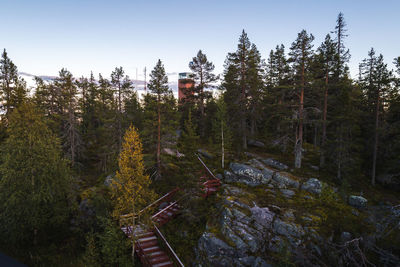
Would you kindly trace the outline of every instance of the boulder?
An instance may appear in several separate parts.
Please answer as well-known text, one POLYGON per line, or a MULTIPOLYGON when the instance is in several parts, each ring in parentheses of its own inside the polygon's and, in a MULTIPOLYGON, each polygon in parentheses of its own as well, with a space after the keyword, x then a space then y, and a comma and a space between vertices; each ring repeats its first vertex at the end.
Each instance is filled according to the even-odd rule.
POLYGON ((318 179, 314 178, 309 178, 301 187, 301 189, 309 192, 315 194, 321 194, 322 188, 322 184, 318 179))
POLYGON ((255 140, 249 139, 247 142, 248 145, 251 146, 260 148, 264 148, 265 146, 265 144, 263 142, 255 140))
POLYGON ((225 182, 233 182, 237 181, 238 177, 233 173, 227 170, 225 170, 224 173, 225 182))
POLYGON ((295 180, 292 179, 288 174, 284 173, 280 173, 276 172, 273 176, 272 178, 277 184, 279 188, 283 188, 290 187, 299 188, 299 182, 295 180))
POLYGON ((353 207, 361 209, 366 207, 368 201, 364 197, 360 196, 351 195, 349 198, 349 205, 353 206, 353 207))
POLYGON ((110 186, 112 182, 114 175, 111 175, 111 174, 107 176, 104 181, 104 185, 106 186, 110 186))
POLYGON ((206 158, 211 159, 215 158, 214 157, 212 154, 207 151, 203 149, 198 149, 197 151, 198 153, 206 158))
POLYGON ((268 158, 260 160, 266 165, 280 170, 287 170, 288 168, 288 166, 274 159, 270 158, 268 158))
POLYGON ((288 198, 292 198, 295 194, 295 192, 291 190, 287 189, 280 189, 281 192, 284 197, 288 198))
POLYGON ((237 177, 230 176, 229 178, 234 182, 238 182, 246 184, 252 186, 256 186, 262 184, 268 184, 270 181, 272 177, 267 171, 261 171, 251 166, 246 165, 238 163, 230 163, 230 168, 232 171, 236 176, 237 177))
POLYGON ((270 229, 272 224, 273 218, 274 220, 275 213, 271 211, 267 207, 261 208, 257 206, 254 206, 254 207, 250 209, 252 214, 252 217, 256 223, 264 227, 265 228, 270 229))
POLYGON ((274 231, 278 234, 288 237, 289 236, 293 236, 299 238, 303 236, 304 236, 305 233, 302 227, 293 223, 289 223, 281 220, 279 218, 274 221, 274 231))
POLYGON ((340 240, 344 243, 351 240, 352 239, 352 235, 348 232, 342 232, 340 238, 340 240))

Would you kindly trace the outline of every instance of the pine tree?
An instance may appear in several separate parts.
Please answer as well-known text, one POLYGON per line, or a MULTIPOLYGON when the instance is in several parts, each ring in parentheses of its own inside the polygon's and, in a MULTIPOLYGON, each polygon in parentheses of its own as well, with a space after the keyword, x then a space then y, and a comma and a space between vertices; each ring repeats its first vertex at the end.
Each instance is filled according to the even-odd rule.
POLYGON ((323 71, 324 83, 323 109, 322 124, 321 152, 320 157, 320 165, 322 168, 325 164, 326 147, 327 131, 327 123, 328 103, 328 99, 330 83, 330 78, 334 69, 336 61, 336 43, 332 41, 330 35, 328 34, 323 42, 318 49, 317 59, 321 65, 323 71))
POLYGON ((367 100, 369 108, 374 117, 373 138, 371 184, 375 186, 376 169, 379 144, 379 134, 381 126, 381 117, 383 112, 383 108, 387 103, 387 97, 391 90, 390 84, 391 82, 391 73, 388 71, 386 62, 384 63, 382 54, 376 57, 373 47, 368 54, 369 58, 364 60, 360 67, 362 72, 360 75, 362 79, 361 81, 367 100))
POLYGON ((302 155, 303 135, 304 109, 304 94, 307 83, 308 69, 313 52, 312 47, 313 47, 312 42, 315 39, 311 33, 310 35, 304 30, 298 34, 296 41, 292 43, 290 54, 289 52, 291 62, 293 62, 293 67, 295 71, 295 85, 299 91, 299 107, 297 115, 298 120, 297 124, 295 144, 294 152, 295 156, 295 168, 300 168, 301 166, 302 155))
POLYGON ((148 87, 151 93, 156 96, 157 114, 157 144, 156 155, 157 173, 157 177, 161 177, 161 131, 162 127, 161 123, 161 114, 162 104, 165 98, 170 94, 172 94, 168 86, 168 78, 165 72, 165 68, 160 59, 159 59, 156 65, 152 71, 150 75, 151 78, 149 82, 148 87))
POLYGON ((78 119, 79 115, 77 91, 77 88, 72 75, 69 71, 63 68, 59 73, 59 77, 55 78, 54 85, 59 90, 60 94, 59 105, 60 103, 61 131, 61 135, 63 143, 63 147, 68 159, 71 161, 72 166, 76 166, 77 161, 80 154, 80 150, 82 145, 81 135, 79 129, 79 124, 78 119))
POLYGON ((197 102, 200 110, 200 125, 199 123, 200 130, 200 134, 203 138, 205 135, 205 105, 204 101, 211 97, 210 92, 204 90, 213 88, 213 82, 217 81, 217 76, 213 72, 215 67, 213 63, 208 60, 206 55, 200 50, 199 50, 196 57, 193 57, 192 61, 188 64, 192 72, 192 77, 195 82, 195 86, 193 91, 192 94, 187 94, 189 96, 193 94, 195 98, 195 102, 197 102))
MULTIPOLYGON (((138 211, 150 202, 154 198, 154 194, 149 187, 151 182, 150 177, 145 174, 145 169, 143 161, 143 157, 142 144, 137 130, 131 125, 124 135, 124 140, 118 163, 119 167, 115 177, 112 182, 112 197, 114 201, 114 207, 113 214, 114 218, 119 219, 122 214, 132 213, 132 226, 135 227, 135 216, 138 211)), ((132 237, 132 257, 134 252, 134 245, 133 234, 132 237)))
POLYGON ((255 116, 258 112, 257 105, 257 99, 262 81, 259 52, 257 50, 256 46, 251 44, 245 31, 243 30, 241 34, 236 52, 228 54, 225 63, 224 80, 221 85, 221 89, 225 90, 224 95, 225 102, 227 103, 228 113, 231 114, 230 123, 235 131, 235 135, 237 139, 240 139, 241 147, 245 150, 247 149, 248 129, 248 120, 252 121, 253 129, 255 131, 255 116), (254 104, 254 109, 252 109, 252 104, 254 104))
POLYGON ((111 83, 116 96, 117 108, 116 120, 117 124, 117 134, 116 132, 118 143, 118 150, 120 150, 122 142, 123 130, 122 126, 123 122, 123 104, 125 99, 129 98, 132 92, 133 87, 132 83, 127 75, 124 75, 125 73, 122 67, 116 67, 114 71, 112 72, 111 77, 111 83))
POLYGON ((0 61, 0 90, 2 105, 2 109, 7 119, 12 110, 16 108, 23 103, 27 95, 26 84, 24 80, 18 76, 18 71, 15 65, 8 56, 6 51, 4 48, 0 61))
POLYGON ((4 239, 18 246, 25 246, 32 243, 35 245, 46 239, 50 234, 51 229, 58 231, 66 224, 70 209, 68 205, 71 187, 70 175, 66 160, 61 157, 61 151, 60 142, 49 129, 41 116, 31 103, 22 105, 11 114, 8 131, 9 137, 2 148, 0 171, 1 175, 0 184, 0 207, 2 211, 0 215, 1 235, 4 239))
POLYGON ((342 12, 341 11, 338 15, 336 23, 335 30, 331 33, 335 33, 336 35, 335 39, 337 52, 336 59, 336 71, 335 73, 336 77, 339 77, 345 73, 347 67, 345 63, 346 63, 350 60, 350 55, 349 50, 345 48, 344 44, 344 40, 348 35, 346 34, 347 30, 346 27, 347 25, 345 21, 344 16, 342 12))
POLYGON ((285 48, 283 44, 277 45, 275 51, 271 50, 266 66, 265 75, 266 84, 263 94, 264 116, 264 135, 269 137, 273 136, 283 144, 283 150, 286 151, 287 136, 291 129, 291 117, 292 115, 290 107, 294 105, 293 100, 291 78, 292 77, 290 67, 287 59, 285 55, 285 48))

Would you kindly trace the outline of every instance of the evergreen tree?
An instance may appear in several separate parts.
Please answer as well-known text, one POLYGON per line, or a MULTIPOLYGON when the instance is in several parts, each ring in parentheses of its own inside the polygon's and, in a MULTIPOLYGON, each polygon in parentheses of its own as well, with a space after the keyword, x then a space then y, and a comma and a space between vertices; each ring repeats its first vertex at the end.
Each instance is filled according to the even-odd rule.
POLYGON ((14 109, 24 102, 27 92, 26 88, 26 84, 24 80, 18 76, 18 71, 15 65, 8 56, 6 51, 4 48, 0 61, 0 93, 2 104, 2 109, 6 118, 7 118, 12 111, 14 109))
POLYGON ((388 71, 386 62, 384 64, 382 53, 377 57, 373 48, 368 53, 368 58, 363 60, 363 62, 360 67, 362 73, 360 74, 361 80, 360 81, 365 93, 370 116, 374 118, 373 135, 372 161, 371 184, 375 186, 376 169, 379 144, 379 133, 382 126, 382 115, 384 111, 384 108, 387 103, 389 94, 391 90, 391 73, 388 71))
POLYGON ((228 127, 227 120, 228 115, 227 112, 227 108, 222 95, 217 99, 217 111, 213 120, 213 129, 214 139, 217 144, 221 144, 221 167, 224 168, 225 156, 227 151, 230 151, 232 144, 232 136, 230 128, 228 127))
POLYGON ((196 133, 196 130, 192 122, 191 110, 189 110, 188 117, 184 124, 184 130, 181 135, 180 142, 183 153, 185 153, 187 157, 192 158, 194 158, 195 152, 197 151, 196 144, 198 144, 199 137, 196 133))
POLYGON ((123 122, 123 104, 125 99, 129 98, 132 92, 133 87, 132 83, 127 75, 124 75, 124 71, 122 67, 116 67, 114 71, 112 72, 111 77, 111 83, 116 96, 117 108, 116 120, 117 124, 117 134, 116 132, 118 143, 118 150, 120 150, 122 142, 123 130, 122 126, 123 122))
POLYGON ((250 120, 253 126, 253 130, 255 130, 255 116, 258 112, 257 107, 258 96, 262 82, 261 69, 261 60, 258 52, 256 46, 251 44, 245 31, 243 30, 241 34, 236 52, 228 54, 225 63, 224 80, 221 85, 221 89, 225 90, 224 94, 224 98, 227 105, 228 112, 231 116, 230 120, 230 124, 235 131, 235 135, 237 139, 240 139, 242 149, 247 150, 248 128, 248 121, 250 120), (250 104, 255 104, 254 111, 250 104))
POLYGON ((297 114, 297 123, 294 153, 295 155, 295 168, 300 168, 301 166, 302 155, 303 137, 304 108, 304 94, 306 86, 309 81, 307 80, 308 74, 308 70, 313 52, 312 47, 313 47, 312 42, 315 39, 311 33, 310 35, 304 30, 298 34, 296 41, 292 43, 290 55, 290 61, 293 62, 293 67, 295 71, 295 87, 297 87, 299 92, 298 94, 299 98, 299 106, 297 114))
POLYGON ((320 156, 320 165, 322 168, 325 164, 325 157, 326 153, 325 151, 326 147, 327 131, 327 123, 328 103, 328 99, 330 83, 330 78, 334 69, 336 61, 336 43, 332 41, 330 35, 328 34, 323 42, 318 49, 317 61, 321 64, 317 67, 321 67, 323 74, 322 76, 324 80, 323 108, 322 123, 321 153, 320 156))
POLYGON ((68 159, 71 161, 72 166, 76 166, 82 144, 80 131, 79 130, 79 124, 78 119, 79 115, 77 91, 77 88, 72 75, 69 71, 63 68, 59 73, 59 77, 55 78, 54 85, 59 90, 60 94, 59 105, 60 103, 61 129, 61 134, 63 147, 68 159))
POLYGON ((150 75, 150 79, 148 87, 152 95, 156 96, 157 116, 157 142, 156 155, 157 173, 157 177, 161 177, 161 127, 162 129, 161 114, 162 104, 165 99, 169 95, 173 95, 168 86, 168 78, 165 72, 165 68, 160 59, 159 59, 156 65, 152 71, 150 75))
POLYGON ((283 44, 277 45, 275 51, 271 50, 266 66, 265 77, 266 82, 265 89, 263 93, 264 115, 264 136, 273 136, 283 144, 283 150, 286 151, 286 145, 288 138, 288 134, 291 130, 291 108, 294 104, 293 102, 291 78, 292 77, 290 67, 287 59, 285 55, 285 48, 283 44))
POLYGON ((199 123, 200 130, 200 134, 203 138, 205 135, 205 105, 204 101, 212 96, 209 91, 204 91, 213 87, 213 82, 217 81, 217 76, 213 72, 215 67, 213 63, 208 60, 206 55, 199 50, 196 57, 193 57, 192 61, 188 64, 192 72, 192 77, 195 82, 195 86, 193 92, 186 94, 195 98, 195 102, 199 104, 198 105, 200 110, 200 125, 199 123))
POLYGON ((56 232, 65 227, 70 210, 68 206, 71 184, 69 171, 66 160, 61 157, 61 149, 59 141, 46 125, 42 117, 31 103, 26 103, 17 108, 10 117, 10 122, 8 130, 9 137, 2 148, 2 162, 0 166, 1 177, 0 182, 0 207, 2 211, 0 215, 1 234, 2 239, 18 246, 24 246, 35 245, 49 238, 52 230, 56 232))

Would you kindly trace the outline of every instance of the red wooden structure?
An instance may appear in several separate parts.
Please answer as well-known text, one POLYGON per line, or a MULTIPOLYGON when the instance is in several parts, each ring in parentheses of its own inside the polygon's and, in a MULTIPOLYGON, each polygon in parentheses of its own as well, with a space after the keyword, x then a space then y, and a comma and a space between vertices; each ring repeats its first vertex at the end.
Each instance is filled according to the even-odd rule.
POLYGON ((203 192, 202 197, 204 197, 205 198, 219 190, 220 185, 221 187, 221 182, 209 169, 202 160, 198 154, 197 156, 199 160, 203 166, 203 174, 200 178, 200 181, 201 189, 203 192))

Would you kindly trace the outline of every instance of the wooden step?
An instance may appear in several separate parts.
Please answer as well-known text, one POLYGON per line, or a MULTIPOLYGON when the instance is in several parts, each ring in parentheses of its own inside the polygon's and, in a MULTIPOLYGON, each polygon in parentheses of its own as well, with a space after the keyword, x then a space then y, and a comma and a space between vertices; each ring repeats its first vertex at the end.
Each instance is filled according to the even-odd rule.
POLYGON ((152 267, 169 267, 173 266, 173 263, 170 261, 165 261, 167 262, 159 263, 152 265, 152 267))
POLYGON ((141 241, 140 243, 140 247, 143 249, 147 248, 152 247, 158 244, 158 241, 156 240, 150 240, 152 241, 147 241, 142 243, 141 241))
POLYGON ((158 246, 150 246, 152 247, 143 248, 143 253, 146 254, 152 253, 154 252, 161 251, 161 248, 158 246))
POLYGON ((143 233, 137 234, 136 237, 140 239, 141 238, 143 238, 152 236, 156 235, 152 232, 145 232, 143 233))
POLYGON ((153 232, 153 235, 141 238, 137 240, 137 241, 141 243, 149 241, 156 240, 157 238, 154 234, 153 232))
POLYGON ((169 261, 170 260, 168 256, 165 253, 162 255, 150 258, 149 262, 152 264, 155 264, 169 261))

